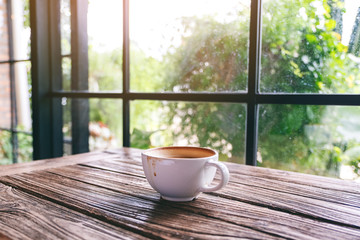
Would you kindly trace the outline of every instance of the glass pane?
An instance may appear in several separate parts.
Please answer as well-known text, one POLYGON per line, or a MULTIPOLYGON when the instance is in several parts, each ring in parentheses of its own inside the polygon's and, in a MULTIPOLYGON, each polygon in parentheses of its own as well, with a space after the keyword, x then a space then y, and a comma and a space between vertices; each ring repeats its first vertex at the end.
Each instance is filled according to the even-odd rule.
POLYGON ((335 177, 346 179, 355 179, 359 177, 360 173, 360 107, 338 106, 283 105, 260 105, 259 111, 258 152, 258 165, 260 166, 319 175, 335 177))
POLYGON ((7 16, 7 7, 6 0, 0 0, 0 61, 10 60, 9 59, 8 39, 9 38, 8 33, 8 28, 7 23, 8 25, 7 16))
POLYGON ((31 37, 30 22, 29 0, 12 0, 12 17, 13 43, 14 59, 19 60, 30 59, 30 35, 31 37))
POLYGON ((89 91, 116 90, 122 90, 122 54, 123 34, 122 30, 123 26, 122 15, 122 1, 116 0, 89 0, 88 17, 88 29, 89 51, 89 91))
POLYGON ((62 76, 63 86, 62 84, 63 90, 71 91, 71 58, 69 57, 63 57, 62 60, 62 76))
POLYGON ((130 2, 130 56, 131 60, 130 83, 131 90, 148 92, 159 91, 189 92, 194 91, 247 91, 247 64, 248 48, 250 4, 249 0, 228 1, 208 0, 184 0, 178 1, 156 0, 151 1, 143 0, 135 0, 130 2))
MULTIPOLYGON (((90 109, 90 115, 89 130, 90 134, 89 141, 89 147, 91 151, 122 147, 122 100, 118 99, 89 99, 90 109)), ((64 98, 62 99, 63 111, 63 119, 64 149, 64 155, 71 155, 71 133, 72 129, 71 118, 71 99, 64 98)))
POLYGON ((89 146, 91 151, 98 150, 113 148, 117 148, 122 147, 123 132, 122 131, 122 99, 90 99, 90 120, 89 127, 90 133, 89 146))
POLYGON ((260 91, 271 93, 360 93, 360 66, 359 56, 360 42, 359 38, 360 28, 360 1, 322 1, 316 0, 308 1, 279 0, 275 1, 266 0, 263 5, 262 51, 260 91))
POLYGON ((17 149, 18 158, 17 160, 19 163, 32 161, 32 157, 33 149, 32 143, 33 139, 31 134, 19 133, 17 135, 18 146, 17 149))
POLYGON ((245 143, 245 131, 246 107, 244 104, 222 103, 211 103, 169 102, 137 100, 131 102, 131 113, 130 117, 131 123, 131 147, 146 149, 153 147, 176 145, 189 145, 213 148, 219 152, 220 160, 240 163, 244 163, 245 143))
POLYGON ((70 0, 61 0, 60 4, 61 6, 60 10, 61 16, 61 51, 62 55, 67 55, 71 53, 71 15, 70 4, 70 0))
POLYGON ((3 165, 12 164, 12 148, 11 137, 11 133, 8 131, 6 131, 0 130, 0 165, 3 165))
POLYGON ((31 62, 17 62, 14 66, 15 85, 16 99, 16 111, 17 129, 20 130, 31 131, 32 127, 31 108, 31 62))
POLYGON ((9 129, 11 128, 11 94, 10 79, 10 75, 9 70, 10 72, 9 64, 0 64, 0 117, 0 128, 4 128, 9 129))
POLYGON ((63 124, 62 128, 64 140, 63 138, 64 145, 63 143, 63 149, 64 155, 70 155, 72 154, 71 139, 71 99, 69 99, 65 97, 63 97, 61 101, 61 103, 63 107, 62 112, 63 110, 63 124))

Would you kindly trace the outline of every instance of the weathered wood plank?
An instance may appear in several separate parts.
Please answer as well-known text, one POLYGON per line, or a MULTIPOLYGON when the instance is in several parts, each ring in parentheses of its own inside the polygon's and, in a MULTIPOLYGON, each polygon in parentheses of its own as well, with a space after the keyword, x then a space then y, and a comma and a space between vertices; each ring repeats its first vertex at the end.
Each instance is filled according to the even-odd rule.
MULTIPOLYGON (((279 180, 272 178, 267 178, 250 175, 240 174, 238 172, 239 167, 237 165, 234 169, 231 165, 229 168, 231 176, 230 182, 241 184, 254 187, 256 189, 258 188, 270 190, 277 192, 282 192, 287 194, 325 201, 326 202, 331 202, 343 205, 347 205, 355 207, 360 207, 360 192, 359 194, 348 192, 344 192, 327 188, 306 185, 293 182, 290 182, 279 180)), ((132 161, 114 158, 116 159, 100 160, 82 164, 80 165, 111 171, 127 174, 132 174, 138 176, 144 177, 143 171, 141 165, 132 161)))
POLYGON ((360 209, 358 208, 336 204, 329 202, 283 193, 260 188, 253 188, 253 187, 240 184, 234 184, 230 183, 222 192, 211 193, 216 196, 219 196, 238 201, 242 201, 256 205, 263 206, 282 211, 310 217, 339 224, 344 224, 349 226, 360 227, 360 209))
MULTIPOLYGON (((206 217, 195 213, 185 212, 173 206, 163 205, 164 201, 159 201, 155 202, 114 191, 49 173, 43 172, 31 173, 2 177, 0 179, 1 182, 42 197, 76 210, 118 226, 130 229, 136 232, 142 232, 148 236, 156 237, 177 238, 196 238, 209 239, 246 238, 269 239, 278 239, 278 236, 257 231, 250 228, 206 217)), ((146 195, 157 193, 150 191, 146 195)), ((118 188, 124 188, 120 184, 118 188)), ((129 183, 129 188, 131 188, 131 183, 129 183)))
POLYGON ((360 208, 360 194, 345 192, 338 191, 325 188, 314 187, 312 186, 276 180, 270 178, 268 179, 255 176, 244 175, 231 171, 232 177, 231 181, 234 183, 250 186, 255 189, 260 188, 288 194, 295 196, 298 196, 325 201, 327 202, 331 202, 343 205, 348 205, 354 207, 360 208))
MULTIPOLYGON (((282 211, 295 213, 308 216, 314 218, 337 222, 341 224, 360 227, 360 209, 353 205, 359 202, 355 199, 360 199, 360 195, 343 193, 342 196, 346 196, 343 201, 336 190, 332 197, 331 190, 326 190, 327 195, 322 196, 318 193, 315 199, 314 194, 310 194, 309 186, 298 185, 296 195, 291 188, 286 191, 286 184, 283 188, 281 181, 263 186, 260 179, 258 184, 254 184, 249 186, 248 182, 252 182, 253 176, 244 176, 241 182, 236 179, 240 176, 234 176, 226 188, 218 193, 213 193, 220 196, 257 205, 264 206, 282 211)), ((121 165, 121 161, 112 161, 99 161, 86 164, 88 166, 94 166, 98 168, 108 169, 115 171, 121 165)), ((134 166, 127 164, 130 172, 134 166)), ((319 189, 313 188, 314 191, 326 191, 323 189, 319 189)), ((232 174, 232 167, 229 172, 232 174)), ((138 166, 134 168, 139 169, 138 166)))
POLYGON ((57 158, 42 160, 33 161, 33 162, 13 164, 11 165, 6 165, 0 166, 0 176, 3 176, 17 174, 27 172, 42 170, 69 165, 72 165, 101 159, 114 158, 114 154, 109 154, 101 152, 90 152, 92 153, 87 153, 68 156, 57 158))
POLYGON ((36 197, 2 184, 0 184, 0 239, 91 239, 145 239, 145 237, 111 225, 85 215, 36 197))
MULTIPOLYGON (((172 203, 159 199, 159 194, 152 190, 144 177, 141 164, 141 150, 125 148, 101 153, 90 153, 68 157, 67 161, 61 162, 63 158, 47 163, 43 167, 38 160, 23 168, 23 164, 15 165, 15 169, 0 167, 0 176, 11 174, 11 176, 0 177, 1 182, 18 189, 9 188, 21 198, 25 195, 25 202, 31 202, 35 199, 53 204, 58 207, 112 227, 135 233, 141 233, 150 238, 187 238, 220 239, 243 238, 274 239, 280 238, 295 239, 360 239, 360 185, 353 182, 277 170, 226 163, 231 171, 230 184, 224 189, 215 193, 201 195, 196 201, 185 203, 172 203)), ((0 239, 10 236, 7 232, 2 231, 1 224, 2 210, 0 193, 0 239)), ((99 226, 96 230, 103 234, 103 227, 99 226)), ((20 239, 24 230, 18 230, 20 239)), ((62 214, 55 215, 62 220, 62 214)), ((41 211, 40 204, 35 206, 41 211)), ((109 228, 110 235, 114 232, 109 228)), ((64 228, 58 234, 63 234, 64 228)), ((54 211, 63 213, 59 209, 54 211)))
MULTIPOLYGON (((352 239, 355 237, 360 237, 360 228, 357 230, 311 219, 298 216, 291 214, 241 202, 235 201, 229 199, 216 197, 211 195, 204 194, 197 200, 190 203, 167 203, 177 208, 181 208, 188 211, 224 221, 246 226, 256 230, 263 231, 278 235, 286 238, 307 239, 313 237, 319 239, 324 237, 324 233, 318 229, 326 230, 327 234, 325 239, 352 239)), ((59 175, 120 192, 125 194, 143 198, 152 201, 158 201, 159 197, 158 195, 151 193, 151 187, 147 184, 146 180, 132 175, 120 174, 113 172, 107 172, 97 169, 88 169, 78 166, 71 166, 61 168, 48 170, 51 172, 59 175), (131 182, 131 188, 121 187, 128 183, 131 182)))
POLYGON ((104 170, 117 172, 126 174, 130 174, 144 178, 145 178, 144 172, 142 166, 137 164, 130 164, 132 163, 127 160, 121 159, 113 159, 109 161, 106 161, 101 160, 80 164, 78 165, 83 166, 87 166, 92 168, 96 168, 104 170))
POLYGON ((245 175, 274 180, 281 182, 287 182, 316 187, 325 189, 334 190, 342 192, 347 192, 356 194, 360 194, 360 184, 356 182, 348 180, 344 180, 326 177, 312 175, 300 173, 279 170, 259 167, 255 167, 230 163, 226 163, 229 168, 234 173, 241 175, 245 175))
MULTIPOLYGON (((360 194, 360 184, 353 181, 347 180, 343 180, 332 178, 326 177, 293 172, 279 170, 260 167, 256 167, 231 163, 225 163, 233 173, 236 173, 242 175, 247 175, 262 178, 275 180, 283 182, 289 182, 304 185, 345 192, 360 194)), ((144 150, 130 148, 126 149, 122 149, 110 150, 106 152, 112 154, 122 160, 125 159, 132 164, 141 165, 141 152, 144 150)))
POLYGON ((121 147, 123 148, 114 149, 104 150, 104 152, 112 154, 117 154, 130 156, 133 155, 139 155, 145 150, 141 149, 125 147, 121 147))

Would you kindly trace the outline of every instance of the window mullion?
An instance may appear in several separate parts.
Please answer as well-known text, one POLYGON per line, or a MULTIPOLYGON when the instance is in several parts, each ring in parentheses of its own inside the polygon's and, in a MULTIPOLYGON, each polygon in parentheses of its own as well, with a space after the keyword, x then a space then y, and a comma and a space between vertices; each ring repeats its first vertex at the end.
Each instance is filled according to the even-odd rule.
POLYGON ((30 13, 31 35, 31 62, 32 68, 31 72, 32 76, 32 105, 33 127, 33 158, 34 160, 54 157, 52 146, 52 141, 54 141, 51 128, 52 124, 51 111, 50 84, 51 75, 50 72, 50 55, 49 26, 49 5, 50 1, 46 0, 30 0, 30 13))
POLYGON ((249 99, 247 103, 247 112, 246 135, 246 165, 256 165, 257 163, 256 159, 257 153, 257 141, 258 115, 256 97, 258 90, 257 86, 258 84, 260 73, 260 63, 261 41, 261 14, 262 0, 252 0, 251 5, 250 32, 249 40, 250 44, 249 51, 249 64, 248 69, 249 73, 248 78, 248 91, 249 99))
POLYGON ((123 0, 123 117, 123 147, 130 147, 130 105, 129 101, 130 101, 129 97, 130 85, 130 48, 129 25, 129 0, 123 0))
MULTIPOLYGON (((88 45, 87 22, 87 16, 88 0, 71 0, 71 59, 72 63, 71 74, 71 86, 72 90, 88 90, 88 45)), ((72 153, 75 154, 89 151, 89 99, 72 99, 71 109, 72 129, 72 153)))
POLYGON ((10 59, 9 68, 10 85, 11 117, 11 132, 12 154, 12 159, 13 163, 17 163, 17 155, 18 141, 16 132, 17 124, 17 112, 16 108, 17 108, 16 102, 15 71, 14 62, 11 62, 14 60, 13 37, 12 14, 12 2, 11 0, 7 0, 6 4, 7 8, 7 21, 8 37, 8 41, 9 61, 10 59))
MULTIPOLYGON (((60 17, 60 0, 51 0, 49 8, 49 21, 50 25, 49 29, 50 35, 50 58, 51 62, 50 64, 51 84, 51 95, 54 91, 58 91, 62 90, 62 71, 61 64, 62 60, 61 53, 60 17)), ((63 136, 62 127, 63 123, 62 112, 61 98, 57 98, 51 97, 51 129, 53 141, 52 142, 52 153, 54 157, 58 157, 63 155, 63 136)))

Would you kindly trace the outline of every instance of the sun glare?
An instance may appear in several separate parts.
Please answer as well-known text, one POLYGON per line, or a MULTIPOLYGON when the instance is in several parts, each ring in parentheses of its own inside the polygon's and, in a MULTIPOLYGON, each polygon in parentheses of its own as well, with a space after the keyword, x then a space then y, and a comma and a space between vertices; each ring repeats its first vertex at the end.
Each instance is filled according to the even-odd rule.
MULTIPOLYGON (((179 1, 157 0, 150 1, 144 0, 130 0, 130 36, 132 47, 140 49, 149 56, 159 58, 172 46, 176 47, 180 45, 181 41, 181 36, 184 36, 184 30, 180 21, 181 17, 201 17, 209 15, 222 22, 232 21, 238 12, 245 8, 250 8, 250 0, 237 1, 225 0, 220 5, 218 0, 185 0, 179 1)), ((116 0, 89 0, 88 23, 89 45, 98 52, 104 52, 122 48, 123 34, 122 1, 116 0)), ((343 16, 343 31, 342 40, 343 44, 348 45, 354 21, 355 21, 357 10, 360 5, 360 1, 356 0, 345 0, 345 4, 346 12, 343 16)))
MULTIPOLYGON (((132 0, 130 3, 130 36, 132 47, 139 48, 149 56, 160 57, 171 45, 178 46, 184 33, 180 20, 183 17, 202 17, 208 15, 215 17, 219 21, 232 21, 237 12, 245 7, 249 7, 250 0, 238 1, 229 1, 231 0, 222 1, 220 5, 217 0, 196 0, 198 1, 188 0, 177 1, 159 0, 150 1, 142 0, 132 0)), ((122 1, 116 0, 90 0, 88 14, 88 22, 89 44, 93 46, 96 51, 109 51, 122 47, 122 1)))

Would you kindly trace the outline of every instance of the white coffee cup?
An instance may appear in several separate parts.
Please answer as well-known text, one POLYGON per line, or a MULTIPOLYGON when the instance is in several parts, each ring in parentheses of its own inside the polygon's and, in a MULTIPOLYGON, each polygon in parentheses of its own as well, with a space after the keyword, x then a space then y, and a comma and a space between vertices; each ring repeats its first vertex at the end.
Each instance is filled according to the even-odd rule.
POLYGON ((155 190, 160 193, 163 199, 171 201, 190 201, 197 197, 202 192, 209 192, 216 191, 224 187, 229 182, 229 172, 227 167, 222 163, 218 161, 218 153, 212 149, 196 147, 180 146, 174 146, 172 147, 164 147, 145 150, 142 154, 142 163, 145 175, 149 183, 153 188, 155 190), (210 185, 214 178, 217 168, 221 175, 221 181, 215 186, 210 186, 210 185))

